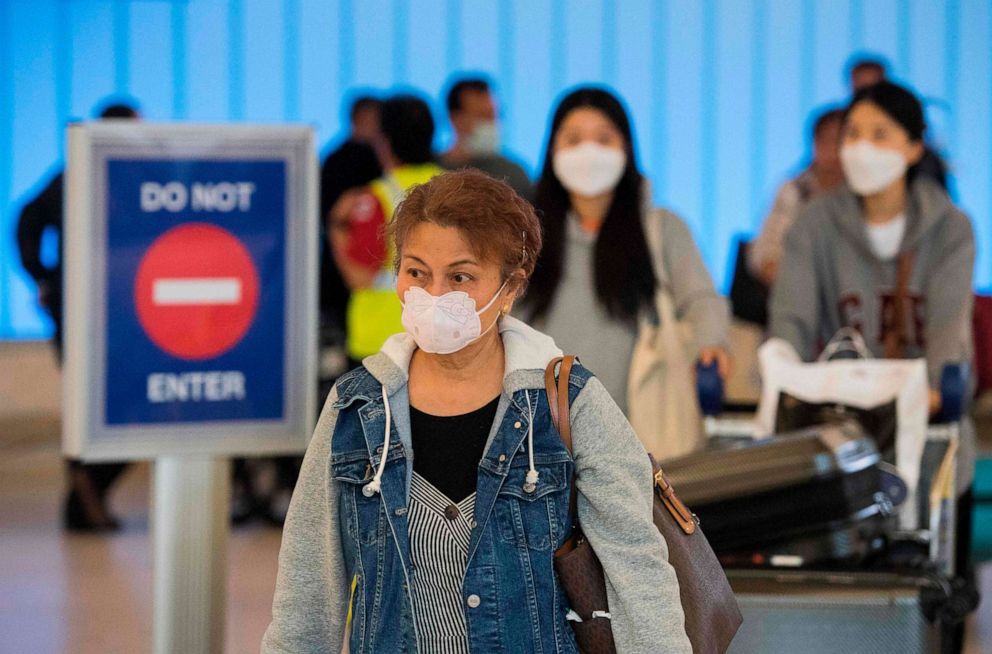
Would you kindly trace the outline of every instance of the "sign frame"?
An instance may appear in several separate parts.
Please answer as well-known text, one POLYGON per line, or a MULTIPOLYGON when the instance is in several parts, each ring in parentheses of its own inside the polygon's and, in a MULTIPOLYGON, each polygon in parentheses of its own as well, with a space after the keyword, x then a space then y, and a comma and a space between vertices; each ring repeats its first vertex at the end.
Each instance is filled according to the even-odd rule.
MULTIPOLYGON (((163 456, 189 455, 250 456, 299 453, 306 449, 316 417, 317 383, 317 165, 313 130, 310 126, 272 125, 151 124, 134 121, 100 121, 74 124, 67 129, 68 163, 66 170, 64 239, 65 313, 63 392, 63 449, 66 455, 89 461, 112 460, 148 460, 163 456), (108 294, 108 162, 117 159, 158 161, 193 160, 225 162, 279 161, 285 164, 284 262, 282 419, 273 420, 248 419, 120 425, 107 424, 106 413, 108 294)), ((210 223, 209 214, 204 214, 197 222, 210 223)))

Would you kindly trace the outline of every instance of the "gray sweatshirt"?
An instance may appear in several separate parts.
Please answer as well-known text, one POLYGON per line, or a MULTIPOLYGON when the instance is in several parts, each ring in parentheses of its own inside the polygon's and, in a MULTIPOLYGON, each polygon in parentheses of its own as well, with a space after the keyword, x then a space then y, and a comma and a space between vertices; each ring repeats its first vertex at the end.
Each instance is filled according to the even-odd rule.
MULTIPOLYGON (((874 355, 882 358, 886 331, 892 328, 892 300, 896 286, 897 260, 881 260, 871 248, 859 198, 845 187, 810 202, 786 237, 784 256, 772 297, 770 334, 789 341, 806 361, 814 359, 824 344, 842 327, 853 326, 861 332, 874 355)), ((953 204, 944 190, 925 178, 911 183, 906 212, 907 225, 900 252, 914 252, 915 260, 909 283, 910 307, 905 333, 909 341, 905 353, 906 358, 926 357, 931 388, 938 388, 944 364, 971 361, 973 344, 971 326, 973 296, 972 279, 976 249, 970 219, 953 204)), ((968 461, 973 444, 966 428, 962 441, 963 481, 972 479, 968 461)))
MULTIPOLYGON (((684 629, 684 618, 675 571, 667 560, 667 544, 653 523, 652 474, 646 453, 626 419, 594 376, 572 403, 571 419, 578 494, 577 512, 585 535, 603 563, 614 635, 619 653, 655 652, 688 653, 692 649, 684 629)), ((349 586, 341 544, 336 483, 329 477, 331 442, 337 416, 336 391, 331 392, 315 429, 290 506, 282 541, 272 620, 262 642, 263 653, 339 652, 344 638, 349 586)), ((511 394, 523 389, 544 389, 545 364, 562 352, 551 339, 510 316, 499 323, 505 350, 504 388, 489 443, 508 408, 511 394)), ((401 442, 409 451, 411 440, 408 413, 407 375, 415 344, 407 333, 391 336, 380 353, 366 359, 363 364, 386 389, 401 442)))
MULTIPOLYGON (((624 323, 609 315, 596 297, 594 285, 594 253, 596 236, 582 231, 574 214, 568 216, 562 277, 548 313, 536 326, 551 335, 564 351, 578 355, 585 366, 594 372, 620 407, 626 412, 628 375, 637 335, 637 326, 624 323)), ((652 252, 652 264, 661 284, 669 289, 678 319, 690 324, 693 337, 690 350, 697 354, 702 347, 717 346, 726 347, 730 313, 726 299, 718 294, 688 227, 678 215, 668 210, 646 207, 644 215, 645 229, 649 228, 648 221, 659 222, 662 235, 661 253, 652 252)), ((650 197, 649 189, 644 196, 650 197)))

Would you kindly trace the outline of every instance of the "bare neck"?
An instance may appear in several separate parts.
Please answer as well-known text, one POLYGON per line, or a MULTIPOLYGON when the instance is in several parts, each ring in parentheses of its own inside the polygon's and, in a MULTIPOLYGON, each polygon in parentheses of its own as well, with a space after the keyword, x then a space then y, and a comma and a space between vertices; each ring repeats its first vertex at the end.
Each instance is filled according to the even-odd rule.
POLYGON ((418 409, 437 415, 457 415, 477 408, 501 392, 505 365, 504 347, 497 325, 476 342, 455 353, 442 355, 416 350, 410 364, 410 403, 418 409))
POLYGON ((614 196, 613 192, 608 192, 598 196, 590 197, 579 196, 574 194, 570 195, 571 204, 578 216, 583 230, 590 232, 598 232, 608 212, 614 196))
POLYGON ((907 187, 905 177, 877 193, 864 197, 863 201, 864 215, 866 222, 871 225, 885 224, 905 211, 907 187))
POLYGON ((843 180, 843 173, 836 171, 828 171, 814 163, 813 166, 813 172, 820 190, 824 191, 828 191, 840 185, 843 180))
POLYGON ((445 153, 444 157, 452 163, 463 163, 467 161, 471 158, 471 154, 468 150, 465 144, 465 139, 459 134, 454 145, 445 153))

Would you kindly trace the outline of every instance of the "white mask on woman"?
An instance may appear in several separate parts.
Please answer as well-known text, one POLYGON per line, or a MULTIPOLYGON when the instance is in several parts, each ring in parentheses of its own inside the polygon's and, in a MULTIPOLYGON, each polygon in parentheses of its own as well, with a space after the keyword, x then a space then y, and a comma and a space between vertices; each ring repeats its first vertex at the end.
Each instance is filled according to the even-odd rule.
POLYGON ((853 191, 862 196, 878 193, 906 174, 908 163, 904 155, 900 151, 884 148, 880 148, 865 140, 860 140, 853 144, 842 146, 840 152, 841 163, 846 180, 853 191))
POLYGON ((557 151, 553 157, 553 171, 564 187, 570 192, 583 197, 594 197, 613 190, 623 175, 626 165, 626 153, 622 150, 601 145, 592 141, 584 141, 578 145, 557 151))
POLYGON ((483 332, 481 328, 480 315, 490 308, 507 285, 508 279, 484 307, 476 312, 476 301, 463 291, 452 291, 439 296, 433 296, 420 286, 411 286, 404 294, 401 322, 421 350, 429 353, 448 354, 459 351, 478 339, 495 325, 499 317, 483 332))

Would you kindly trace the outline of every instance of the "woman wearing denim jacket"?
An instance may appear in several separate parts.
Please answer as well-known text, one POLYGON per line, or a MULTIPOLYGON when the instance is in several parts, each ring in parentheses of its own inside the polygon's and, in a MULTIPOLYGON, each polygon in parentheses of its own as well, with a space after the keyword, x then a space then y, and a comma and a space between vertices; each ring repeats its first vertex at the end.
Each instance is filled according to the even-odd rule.
POLYGON ((651 471, 643 447, 603 386, 588 370, 576 365, 569 378, 574 458, 567 452, 551 420, 543 376, 549 360, 562 354, 551 339, 508 315, 515 299, 524 291, 541 246, 540 226, 532 208, 503 183, 472 170, 446 174, 412 190, 398 210, 391 227, 397 248, 397 293, 403 301, 404 333, 394 336, 359 368, 340 379, 325 404, 306 457, 285 525, 272 621, 264 637, 262 652, 352 652, 577 652, 567 602, 553 569, 553 553, 566 540, 571 522, 568 511, 572 470, 577 473, 578 519, 604 566, 613 633, 619 652, 690 652, 676 576, 667 559, 667 546, 652 521, 651 471))

